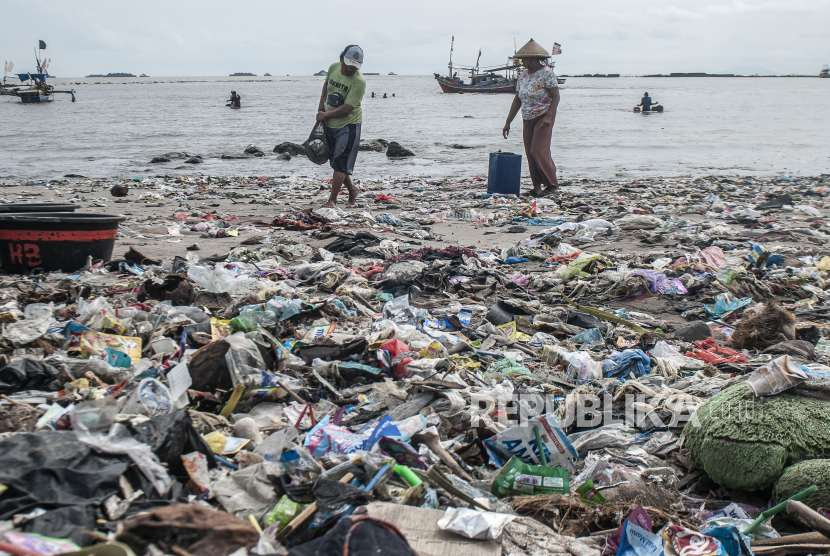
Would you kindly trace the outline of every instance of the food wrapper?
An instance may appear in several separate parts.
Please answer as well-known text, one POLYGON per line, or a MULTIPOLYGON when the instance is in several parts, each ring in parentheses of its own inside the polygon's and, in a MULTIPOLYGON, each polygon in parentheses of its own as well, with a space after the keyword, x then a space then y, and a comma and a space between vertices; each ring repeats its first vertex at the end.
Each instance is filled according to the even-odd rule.
POLYGON ((336 329, 339 323, 333 323, 329 325, 314 326, 309 328, 303 339, 312 343, 317 340, 329 337, 336 329))
POLYGON ((73 552, 81 549, 78 545, 68 540, 48 537, 32 533, 9 532, 4 533, 7 542, 13 546, 32 552, 46 556, 61 554, 67 552, 73 552))
POLYGON ((125 353, 129 356, 133 363, 139 362, 141 358, 142 344, 141 338, 114 335, 90 331, 85 331, 81 333, 79 346, 81 353, 84 358, 101 358, 107 348, 111 348, 125 353))
POLYGON ((581 500, 587 505, 607 505, 607 502, 601 494, 596 489, 591 478, 577 488, 576 491, 580 496, 581 500))
POLYGON ((716 539, 684 527, 675 525, 669 525, 663 529, 661 534, 666 541, 670 542, 666 544, 667 550, 667 556, 725 556, 725 551, 721 543, 716 539))
POLYGON ((498 473, 491 486, 491 494, 499 498, 516 495, 565 494, 569 493, 569 474, 567 470, 556 467, 546 467, 526 464, 512 456, 505 466, 498 473))
POLYGON ((185 470, 186 470, 191 480, 191 493, 197 495, 197 498, 201 500, 212 498, 211 484, 206 456, 200 452, 192 452, 181 456, 185 470))
POLYGON ((617 553, 619 548, 626 522, 631 522, 643 529, 647 531, 652 531, 653 524, 646 510, 641 506, 636 506, 629 514, 626 519, 618 528, 615 532, 606 542, 602 550, 601 556, 609 556, 617 553))
POLYGON ((662 540, 660 536, 638 526, 629 520, 625 520, 623 526, 623 532, 619 548, 617 552, 617 556, 663 556, 664 553, 662 540))
POLYGON ((217 341, 222 339, 230 334, 230 320, 221 320, 211 316, 211 335, 212 341, 217 341))
POLYGON ((437 524, 441 530, 452 532, 471 539, 486 540, 495 540, 500 537, 505 526, 516 518, 512 515, 490 512, 486 512, 465 508, 451 508, 447 509, 445 514, 439 520, 437 524))
POLYGON ((438 358, 442 357, 443 350, 443 346, 437 341, 433 341, 425 348, 418 353, 423 358, 438 358))

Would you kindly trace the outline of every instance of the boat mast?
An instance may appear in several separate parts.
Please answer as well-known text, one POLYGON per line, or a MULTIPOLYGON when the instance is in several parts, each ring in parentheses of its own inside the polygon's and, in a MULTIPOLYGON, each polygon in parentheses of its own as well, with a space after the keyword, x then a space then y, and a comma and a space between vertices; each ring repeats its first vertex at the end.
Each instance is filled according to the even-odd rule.
POLYGON ((448 66, 449 70, 449 78, 452 79, 453 77, 452 54, 453 52, 454 39, 454 36, 452 36, 451 43, 450 58, 448 66))

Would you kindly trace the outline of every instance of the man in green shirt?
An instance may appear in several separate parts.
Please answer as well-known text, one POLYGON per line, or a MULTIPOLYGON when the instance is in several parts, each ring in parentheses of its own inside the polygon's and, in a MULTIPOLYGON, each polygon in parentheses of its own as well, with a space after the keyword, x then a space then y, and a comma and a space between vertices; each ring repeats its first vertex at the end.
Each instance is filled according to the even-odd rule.
POLYGON ((361 103, 366 87, 366 80, 359 70, 363 62, 364 56, 362 49, 356 45, 348 45, 340 55, 340 62, 330 65, 322 91, 316 120, 325 122, 325 130, 330 149, 330 164, 334 171, 330 198, 324 207, 334 208, 338 195, 344 183, 349 193, 348 205, 354 205, 358 192, 351 179, 359 147, 362 121, 362 112, 361 103))

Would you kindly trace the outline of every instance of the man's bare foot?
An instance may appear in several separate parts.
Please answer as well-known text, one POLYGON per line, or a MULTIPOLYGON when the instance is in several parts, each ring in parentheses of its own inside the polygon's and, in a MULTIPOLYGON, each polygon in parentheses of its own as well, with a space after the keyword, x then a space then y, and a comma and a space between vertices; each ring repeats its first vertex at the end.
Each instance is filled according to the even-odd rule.
POLYGON ((354 186, 350 186, 352 187, 347 186, 348 193, 349 197, 347 202, 347 206, 353 206, 356 204, 356 200, 359 193, 359 189, 354 186))
POLYGON ((321 208, 336 208, 336 207, 335 203, 329 201, 325 203, 321 208))

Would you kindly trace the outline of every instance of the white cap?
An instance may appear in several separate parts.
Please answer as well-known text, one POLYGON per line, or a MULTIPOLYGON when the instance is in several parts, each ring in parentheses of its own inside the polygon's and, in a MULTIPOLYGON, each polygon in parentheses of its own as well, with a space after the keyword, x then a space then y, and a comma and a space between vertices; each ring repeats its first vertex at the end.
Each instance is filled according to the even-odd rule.
POLYGON ((364 59, 364 54, 362 49, 356 45, 348 45, 342 54, 345 64, 360 69, 364 59))

